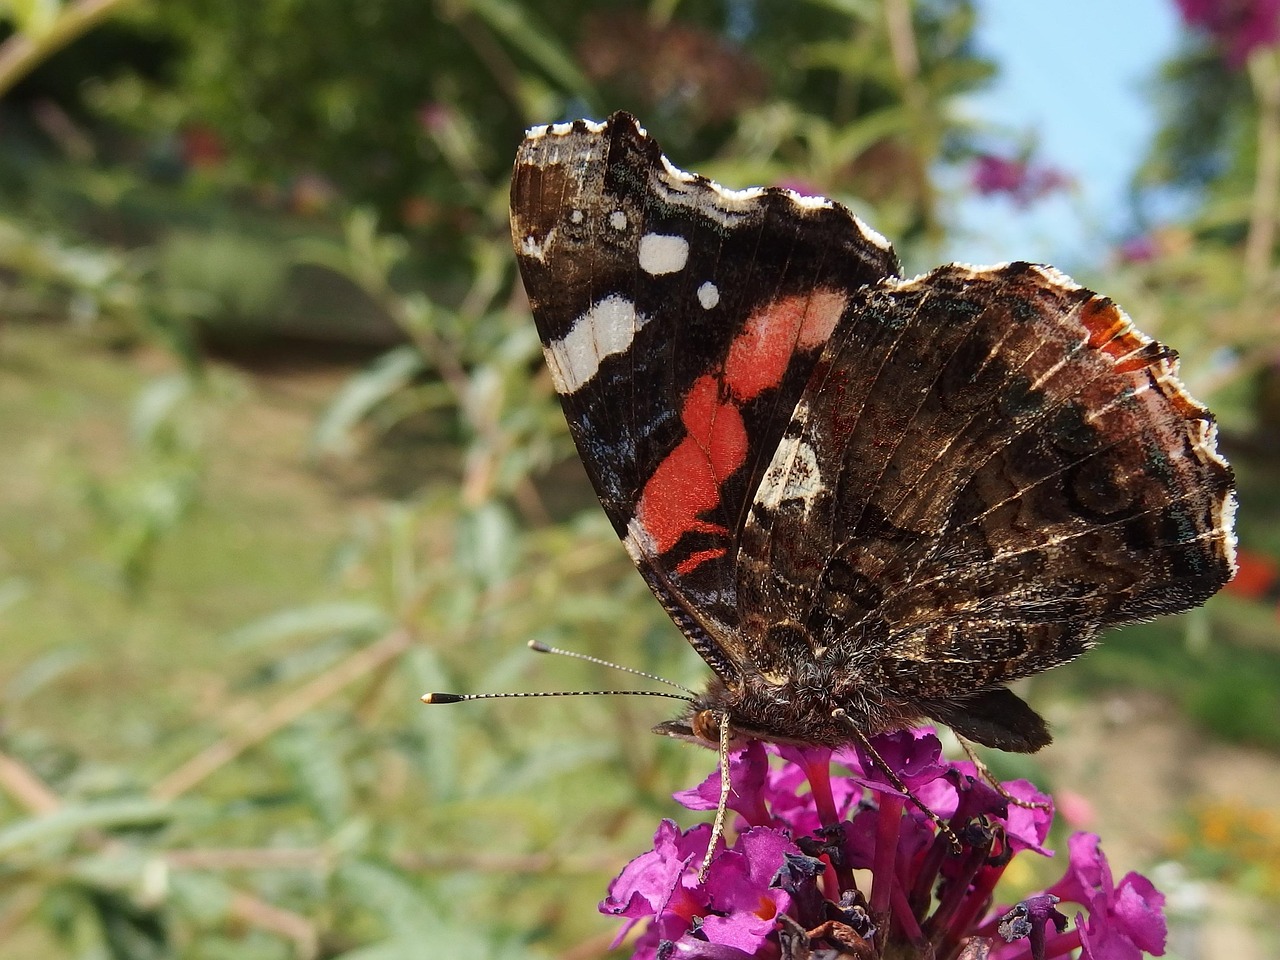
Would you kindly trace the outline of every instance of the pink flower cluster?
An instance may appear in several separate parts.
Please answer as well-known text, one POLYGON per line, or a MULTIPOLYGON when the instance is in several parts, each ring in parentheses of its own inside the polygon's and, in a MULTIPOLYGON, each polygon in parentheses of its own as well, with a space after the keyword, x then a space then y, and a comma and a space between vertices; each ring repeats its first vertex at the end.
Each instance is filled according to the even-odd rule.
POLYGON ((1203 30, 1211 35, 1225 48, 1228 62, 1237 67, 1243 64, 1255 49, 1276 44, 1280 39, 1280 0, 1175 0, 1185 22, 1190 26, 1203 30))
MULTIPOLYGON (((635 960, 745 960, 849 956, 865 960, 887 957, 931 957, 940 960, 1052 960, 1080 950, 1083 960, 1135 960, 1164 952, 1163 896, 1144 878, 1132 872, 1116 883, 1096 836, 1079 833, 1069 839, 1066 875, 1046 892, 1012 905, 995 906, 994 888, 1012 858, 1025 851, 1052 857, 1044 845, 1052 817, 1047 797, 1023 780, 1002 784, 1008 795, 1044 808, 1012 805, 968 763, 946 761, 935 734, 923 729, 877 737, 875 748, 900 778, 961 840, 960 850, 858 750, 748 744, 730 757, 731 808, 737 817, 733 844, 719 841, 704 883, 697 877, 711 832, 705 823, 684 832, 670 819, 659 824, 652 850, 634 859, 612 883, 600 911, 627 920, 616 942, 642 921, 649 921, 633 948, 635 960), (1056 906, 1075 903, 1074 925, 1056 906), (832 774, 832 761, 847 772, 832 774)), ((714 810, 719 798, 719 773, 675 798, 691 810, 714 810)))
POLYGON ((1025 207, 1053 192, 1069 188, 1072 184, 1071 178, 1065 173, 1053 167, 1034 163, 1029 159, 1004 157, 990 153, 982 153, 975 158, 970 177, 972 187, 983 196, 1002 194, 1009 196, 1018 206, 1025 207))

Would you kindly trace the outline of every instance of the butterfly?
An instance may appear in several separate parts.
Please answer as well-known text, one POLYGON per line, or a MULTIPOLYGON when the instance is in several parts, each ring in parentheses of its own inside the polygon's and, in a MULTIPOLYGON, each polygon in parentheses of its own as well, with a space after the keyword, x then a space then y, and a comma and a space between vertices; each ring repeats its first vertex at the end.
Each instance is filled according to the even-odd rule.
POLYGON ((1217 448, 1214 418, 1179 383, 1175 352, 1138 331, 1121 308, 1051 267, 1022 262, 982 268, 952 263, 907 280, 890 243, 839 203, 774 187, 732 190, 675 167, 633 117, 620 111, 602 123, 581 120, 532 128, 517 151, 509 217, 520 272, 567 424, 601 504, 643 578, 713 675, 682 716, 655 727, 656 732, 723 747, 733 737, 836 746, 932 719, 971 741, 1010 751, 1033 752, 1051 741, 1045 721, 1006 685, 1080 656, 1107 627, 1190 609, 1216 592, 1235 571, 1233 474, 1217 448))

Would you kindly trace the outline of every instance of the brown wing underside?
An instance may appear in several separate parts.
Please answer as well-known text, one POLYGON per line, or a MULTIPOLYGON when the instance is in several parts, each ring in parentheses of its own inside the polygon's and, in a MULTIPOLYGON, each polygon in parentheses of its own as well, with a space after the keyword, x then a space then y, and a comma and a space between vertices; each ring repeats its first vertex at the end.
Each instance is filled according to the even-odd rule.
POLYGON ((844 668, 890 698, 954 700, 1077 657, 1102 627, 1189 609, 1217 591, 1233 574, 1233 474, 1216 450, 1213 419, 1179 384, 1173 352, 1135 330, 1122 310, 1049 268, 1013 264, 986 270, 950 265, 912 281, 885 281, 850 306, 823 354, 755 499, 737 563, 742 645, 729 656, 766 675, 800 661, 844 668))

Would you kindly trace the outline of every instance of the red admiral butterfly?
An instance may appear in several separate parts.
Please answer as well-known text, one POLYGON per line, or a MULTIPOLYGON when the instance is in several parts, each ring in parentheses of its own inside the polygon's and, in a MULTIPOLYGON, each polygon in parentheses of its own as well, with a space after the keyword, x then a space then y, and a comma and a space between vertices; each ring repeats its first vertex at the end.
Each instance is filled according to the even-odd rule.
POLYGON ((1043 719, 1005 684, 1080 656, 1106 627, 1188 609, 1216 592, 1234 573, 1233 473, 1217 449, 1213 417, 1178 382, 1175 352, 1138 331, 1120 308, 1050 267, 1021 262, 985 268, 953 264, 904 280, 891 245, 839 203, 772 187, 734 191, 675 168, 630 114, 616 113, 605 124, 582 120, 531 129, 516 158, 511 199, 512 237, 547 361, 580 454, 605 510, 643 577, 715 676, 684 717, 658 726, 657 732, 723 745, 730 735, 835 746, 932 718, 966 738, 1005 750, 1034 752, 1051 740, 1043 719))

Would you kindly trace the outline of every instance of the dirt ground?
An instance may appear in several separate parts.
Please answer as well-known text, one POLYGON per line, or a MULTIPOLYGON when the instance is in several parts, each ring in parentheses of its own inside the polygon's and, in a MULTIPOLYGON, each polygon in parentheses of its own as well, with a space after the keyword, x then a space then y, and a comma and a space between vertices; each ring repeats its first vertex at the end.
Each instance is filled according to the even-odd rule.
MULTIPOLYGON (((1066 788, 1086 801, 1073 826, 1099 834, 1117 880, 1133 868, 1149 875, 1168 896, 1170 931, 1169 955, 1184 960, 1274 960, 1280 956, 1280 924, 1274 906, 1211 880, 1193 879, 1170 856, 1169 839, 1187 826, 1186 808, 1202 803, 1231 803, 1264 815, 1273 823, 1280 823, 1280 762, 1273 753, 1213 742, 1194 730, 1171 705, 1154 694, 1135 691, 1109 695, 1095 702, 1061 706, 1057 715, 1050 715, 1057 739, 1038 756, 1060 790, 1066 788)), ((1072 809, 1059 810, 1072 820, 1072 809)))

